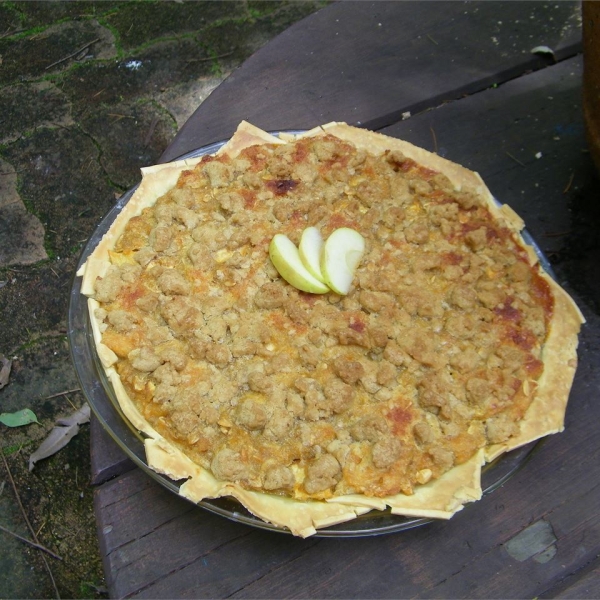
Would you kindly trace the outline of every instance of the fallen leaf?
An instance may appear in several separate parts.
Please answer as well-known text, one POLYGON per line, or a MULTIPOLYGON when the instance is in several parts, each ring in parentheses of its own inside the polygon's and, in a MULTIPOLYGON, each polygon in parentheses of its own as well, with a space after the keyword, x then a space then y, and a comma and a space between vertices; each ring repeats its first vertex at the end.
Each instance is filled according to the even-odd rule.
POLYGON ((1 365, 0 370, 0 389, 7 385, 11 371, 12 361, 8 359, 1 355, 0 356, 0 361, 1 365))
POLYGON ((80 409, 68 417, 56 420, 57 425, 51 430, 49 434, 36 451, 32 453, 29 459, 29 471, 33 470, 35 464, 39 461, 51 456, 66 446, 71 439, 79 432, 79 425, 90 421, 90 407, 86 402, 80 409))
POLYGON ((64 418, 61 418, 56 421, 57 425, 60 425, 66 427, 71 427, 75 425, 80 425, 86 423, 90 421, 90 408, 88 404, 84 403, 81 408, 69 416, 64 418))
POLYGON ((9 427, 18 427, 34 423, 39 423, 35 414, 31 410, 26 408, 12 413, 4 413, 0 414, 0 422, 9 427))

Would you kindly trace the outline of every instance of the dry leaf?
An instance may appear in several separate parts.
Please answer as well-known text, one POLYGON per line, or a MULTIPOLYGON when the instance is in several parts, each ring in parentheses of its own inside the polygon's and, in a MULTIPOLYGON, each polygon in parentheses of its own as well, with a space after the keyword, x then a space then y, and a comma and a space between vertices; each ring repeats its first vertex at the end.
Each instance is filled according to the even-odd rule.
POLYGON ((86 423, 90 421, 90 408, 88 404, 84 403, 80 409, 69 416, 64 418, 61 418, 56 421, 57 425, 68 427, 79 425, 86 423))
POLYGON ((68 417, 57 420, 57 424, 35 452, 32 453, 29 459, 29 470, 32 470, 36 462, 51 456, 66 446, 71 439, 79 432, 79 425, 90 421, 90 407, 86 402, 80 409, 68 417))
POLYGON ((0 365, 1 363, 0 372, 0 389, 7 385, 11 370, 12 361, 6 358, 2 355, 0 355, 0 365))

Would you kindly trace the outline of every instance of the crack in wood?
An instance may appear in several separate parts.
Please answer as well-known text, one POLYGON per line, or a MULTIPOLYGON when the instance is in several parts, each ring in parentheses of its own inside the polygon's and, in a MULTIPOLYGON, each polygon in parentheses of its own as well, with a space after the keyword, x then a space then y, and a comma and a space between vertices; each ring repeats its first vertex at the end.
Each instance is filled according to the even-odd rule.
MULTIPOLYGON (((169 519, 160 523, 153 528, 142 535, 130 540, 123 544, 116 546, 107 553, 105 557, 109 557, 116 551, 125 549, 132 544, 135 544, 148 536, 153 534, 163 527, 183 517, 196 508, 194 506, 190 506, 188 510, 177 514, 173 516, 169 519)), ((128 565, 123 565, 117 569, 119 570, 128 565)))
MULTIPOLYGON (((117 497, 112 501, 105 504, 102 504, 101 509, 105 509, 114 505, 122 503, 124 499, 123 497, 117 497)), ((128 500, 140 494, 145 492, 150 486, 149 485, 126 496, 128 500)))
POLYGON ((567 590, 573 587, 575 583, 583 579, 595 571, 600 569, 600 554, 595 557, 571 572, 566 574, 551 586, 538 595, 539 600, 557 598, 567 590))
POLYGON ((514 67, 493 75, 493 78, 485 77, 476 82, 472 82, 464 86, 447 92, 443 95, 436 96, 423 101, 408 105, 384 115, 361 123, 359 127, 377 131, 393 125, 402 120, 402 114, 409 111, 412 117, 442 105, 457 101, 466 96, 471 96, 485 91, 493 85, 499 87, 511 81, 518 79, 527 74, 554 67, 565 61, 573 58, 581 53, 581 42, 577 42, 563 49, 558 60, 554 63, 541 65, 534 60, 518 65, 518 70, 514 67))

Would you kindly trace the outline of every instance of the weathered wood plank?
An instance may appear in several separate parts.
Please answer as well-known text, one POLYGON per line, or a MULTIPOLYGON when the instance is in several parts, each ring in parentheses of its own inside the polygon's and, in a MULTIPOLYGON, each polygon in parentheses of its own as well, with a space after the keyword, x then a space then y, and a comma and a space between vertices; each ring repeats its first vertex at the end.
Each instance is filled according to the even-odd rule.
POLYGON ((540 3, 536 2, 341 2, 330 6, 291 27, 250 58, 209 96, 197 112, 187 121, 160 160, 167 161, 200 146, 229 137, 242 118, 268 130, 309 128, 335 119, 378 129, 396 121, 407 111, 414 113, 518 76, 529 70, 543 68, 553 60, 531 52, 537 45, 552 47, 558 60, 576 53, 580 48, 580 10, 577 2, 540 3))
POLYGON ((563 580, 565 576, 578 570, 597 556, 600 549, 600 526, 596 515, 590 513, 589 506, 600 503, 600 492, 593 490, 586 494, 568 501, 527 527, 542 526, 536 529, 546 535, 540 535, 538 547, 508 546, 513 540, 523 543, 514 537, 500 545, 496 545, 486 553, 478 555, 474 560, 440 583, 418 594, 418 597, 431 598, 466 596, 482 598, 515 597, 535 597, 540 589, 552 586, 563 580))
MULTIPOLYGON (((186 598, 219 598, 230 597, 249 582, 260 580, 269 574, 271 570, 283 564, 292 565, 296 559, 320 544, 320 540, 298 540, 280 534, 261 531, 251 531, 217 547, 212 551, 187 562, 180 570, 149 585, 129 597, 140 598, 163 598, 167 597, 186 598)), ((264 597, 272 597, 271 592, 266 592, 264 597)), ((301 587, 298 579, 296 586, 301 587)))
POLYGON ((585 598, 600 598, 600 559, 596 557, 596 560, 568 579, 563 586, 556 590, 552 590, 541 595, 540 598, 551 598, 567 600, 579 600, 585 598))
POLYGON ((91 430, 90 455, 91 453, 91 485, 99 485, 118 475, 134 468, 134 464, 118 446, 104 429, 96 417, 92 415, 90 426, 91 430))
POLYGON ((110 554, 118 547, 144 537, 159 527, 175 518, 197 510, 193 504, 177 497, 171 492, 153 481, 151 477, 139 469, 135 469, 95 489, 94 499, 99 531, 104 541, 105 554, 110 554))

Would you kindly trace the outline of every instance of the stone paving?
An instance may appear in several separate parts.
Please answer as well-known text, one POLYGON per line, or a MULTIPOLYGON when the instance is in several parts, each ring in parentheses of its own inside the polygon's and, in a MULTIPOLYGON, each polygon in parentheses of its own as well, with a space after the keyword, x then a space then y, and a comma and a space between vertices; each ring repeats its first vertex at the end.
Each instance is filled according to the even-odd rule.
POLYGON ((40 422, 13 429, 0 424, 0 598, 103 597, 105 590, 95 531, 89 461, 89 429, 86 424, 64 449, 28 470, 28 458, 58 419, 71 413, 84 402, 70 359, 66 335, 67 304, 74 270, 84 243, 116 199, 139 179, 139 167, 155 163, 182 124, 216 86, 259 47, 298 20, 325 5, 320 1, 128 1, 0 2, 0 356, 13 362, 7 386, 0 383, 0 414, 31 408, 40 422), (61 561, 19 540, 12 533, 33 540, 61 557, 61 561))

